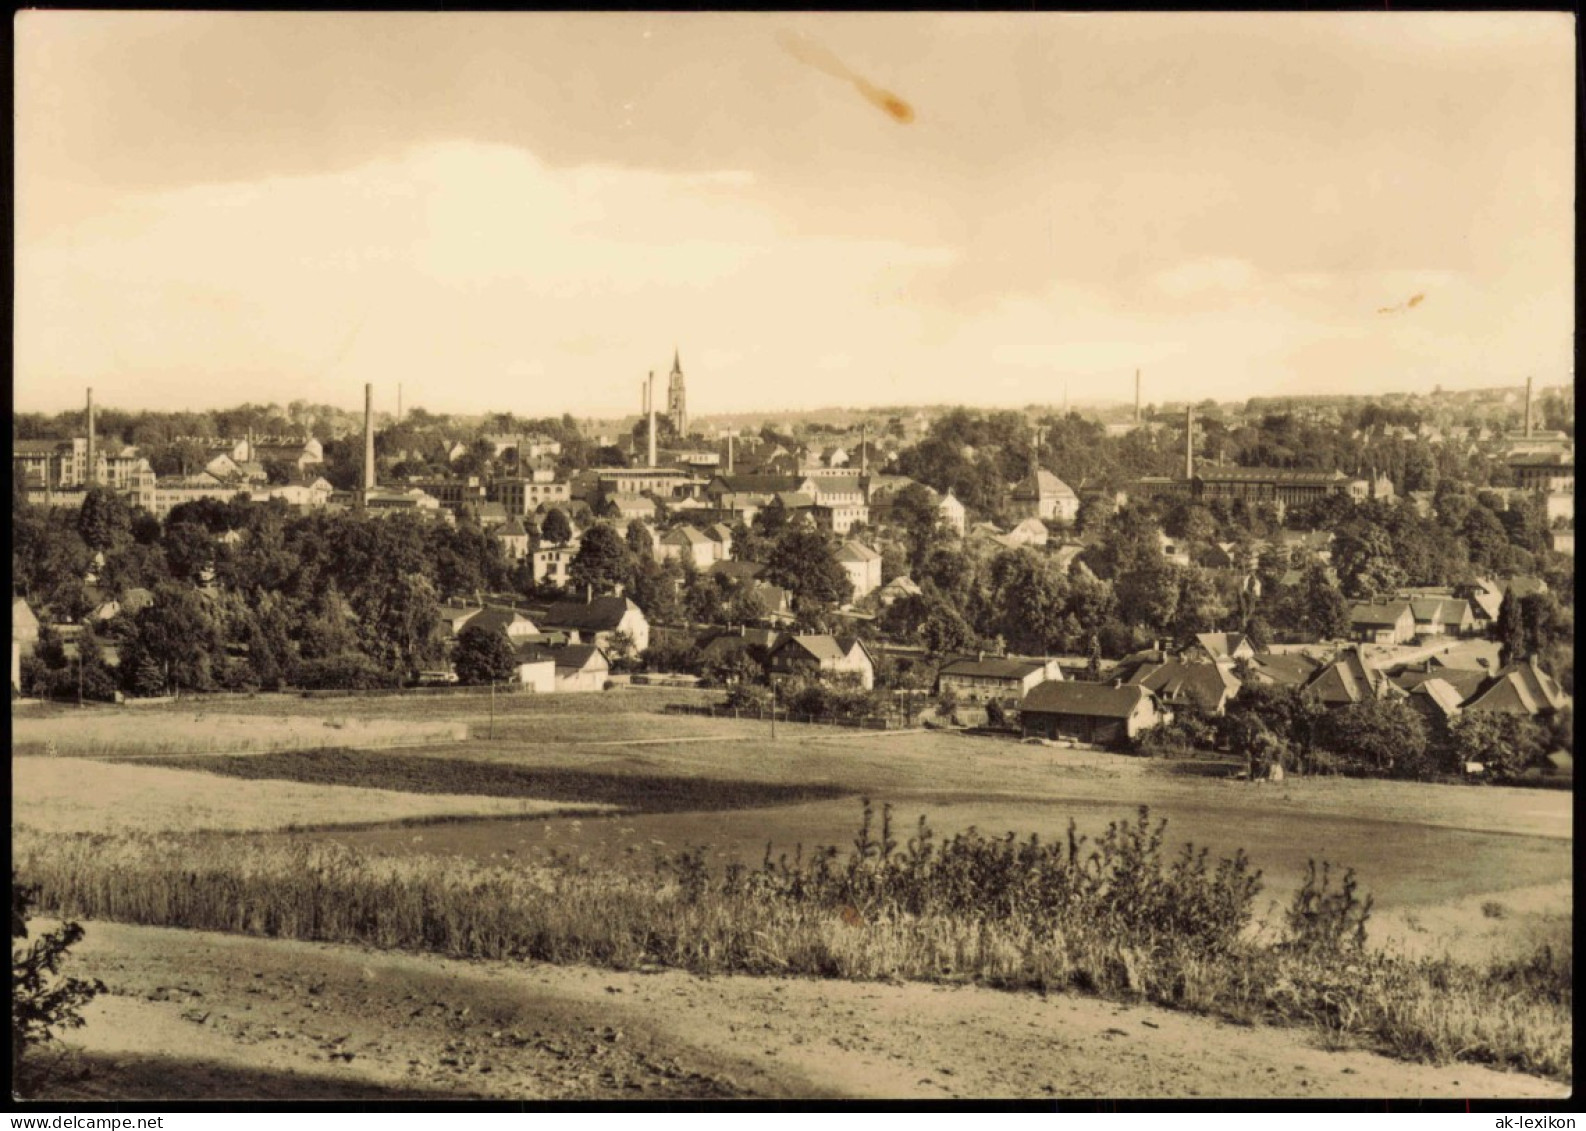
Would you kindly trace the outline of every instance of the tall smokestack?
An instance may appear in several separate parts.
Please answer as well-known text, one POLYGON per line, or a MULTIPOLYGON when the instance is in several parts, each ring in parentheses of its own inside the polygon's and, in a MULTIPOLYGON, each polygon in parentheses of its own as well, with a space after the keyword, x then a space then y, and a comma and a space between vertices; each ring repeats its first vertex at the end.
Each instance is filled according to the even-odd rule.
POLYGON ((1527 440, 1533 437, 1532 394, 1533 378, 1528 376, 1526 382, 1524 425, 1524 435, 1527 440))
POLYGON ((734 468, 734 446, 735 438, 733 434, 729 433, 727 440, 727 474, 732 476, 734 468))
POLYGON ((648 380, 646 401, 648 414, 648 467, 652 468, 656 467, 657 459, 656 421, 653 399, 654 372, 650 371, 648 380))
POLYGON ((93 400, 93 391, 91 387, 87 389, 86 419, 86 452, 87 466, 84 480, 85 484, 93 484, 97 481, 95 453, 95 424, 93 400))
POLYGON ((1136 426, 1140 425, 1142 421, 1141 378, 1141 371, 1137 368, 1135 374, 1135 397, 1134 422, 1136 426))
POLYGON ((860 471, 862 476, 867 475, 867 459, 868 455, 867 426, 862 424, 861 429, 861 443, 860 452, 861 460, 860 471))
POLYGON ((1185 469, 1185 475, 1186 483, 1194 478, 1193 458, 1193 406, 1187 406, 1186 411, 1185 469))
POLYGON ((372 401, 372 384, 365 383, 365 432, 363 483, 363 489, 366 494, 375 488, 375 460, 374 427, 372 401))

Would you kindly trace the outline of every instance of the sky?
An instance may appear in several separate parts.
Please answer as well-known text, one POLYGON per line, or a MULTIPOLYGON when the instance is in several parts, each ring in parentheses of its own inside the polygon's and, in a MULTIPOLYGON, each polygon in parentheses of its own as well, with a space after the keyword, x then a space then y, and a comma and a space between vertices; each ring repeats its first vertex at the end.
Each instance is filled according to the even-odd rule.
POLYGON ((301 400, 359 408, 368 381, 382 410, 420 405, 434 412, 605 415, 637 412, 647 372, 663 381, 679 351, 692 414, 906 403, 1017 405, 1131 398, 1136 367, 1149 401, 1562 383, 1573 378, 1574 21, 1569 13, 1081 14, 231 13, 29 11, 16 16, 15 408, 48 412, 79 406, 88 385, 100 404, 167 411, 301 400))

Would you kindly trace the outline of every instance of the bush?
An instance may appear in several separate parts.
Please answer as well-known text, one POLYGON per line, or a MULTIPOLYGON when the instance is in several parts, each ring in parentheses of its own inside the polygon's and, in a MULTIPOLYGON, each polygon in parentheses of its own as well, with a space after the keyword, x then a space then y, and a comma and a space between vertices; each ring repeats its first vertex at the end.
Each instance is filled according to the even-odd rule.
POLYGON ((36 1054, 57 1036, 57 1030, 82 1027, 80 1008, 106 989, 101 982, 60 975, 59 966, 70 948, 83 938, 83 928, 71 920, 19 947, 16 941, 29 939, 28 918, 38 896, 38 886, 21 884, 13 869, 12 884, 13 991, 12 996, 13 1087, 19 1095, 33 1095, 49 1076, 47 1067, 38 1062, 36 1054))
POLYGON ((1305 882, 1296 893, 1285 918, 1292 937, 1286 945, 1290 949, 1310 955, 1335 956, 1361 952, 1366 942, 1366 926, 1374 904, 1371 896, 1360 899, 1353 869, 1346 870, 1339 888, 1331 888, 1331 868, 1325 861, 1318 874, 1315 860, 1308 862, 1305 882))

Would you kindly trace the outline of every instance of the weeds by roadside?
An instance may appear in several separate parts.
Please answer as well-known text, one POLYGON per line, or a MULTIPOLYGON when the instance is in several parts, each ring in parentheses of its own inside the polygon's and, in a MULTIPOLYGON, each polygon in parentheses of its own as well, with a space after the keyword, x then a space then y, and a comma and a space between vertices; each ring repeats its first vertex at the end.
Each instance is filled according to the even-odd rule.
POLYGON ((839 978, 966 981, 1010 989, 1069 990, 1154 1003, 1234 1020, 1308 1025, 1338 1044, 1358 1043, 1417 1060, 1475 1060, 1568 1080, 1572 1066, 1570 955, 1551 951, 1489 968, 1367 952, 1363 946, 1370 907, 1349 874, 1335 887, 1328 867, 1311 868, 1278 940, 1253 939, 1247 929, 1261 879, 1241 853, 1213 864, 1204 850, 1164 851, 1165 822, 1116 822, 1093 843, 1073 832, 1057 843, 965 833, 939 843, 923 820, 902 844, 886 807, 879 819, 867 801, 854 847, 766 857, 758 869, 735 864, 713 873, 700 849, 657 860, 658 874, 590 869, 575 862, 490 866, 446 857, 374 857, 333 845, 270 845, 151 836, 17 836, 18 865, 51 909, 83 917, 430 951, 455 956, 590 964, 621 968, 675 967, 702 973, 790 973, 839 978))

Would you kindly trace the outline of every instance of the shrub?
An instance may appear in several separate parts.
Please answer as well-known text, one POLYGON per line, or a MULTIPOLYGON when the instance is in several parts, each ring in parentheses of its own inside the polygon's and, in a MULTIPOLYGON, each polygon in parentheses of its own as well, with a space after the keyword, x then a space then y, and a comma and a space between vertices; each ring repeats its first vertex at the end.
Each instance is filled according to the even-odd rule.
POLYGON ((1286 946, 1309 955, 1334 956, 1362 951, 1366 940, 1366 927, 1373 905, 1372 896, 1360 898, 1353 869, 1346 870, 1338 889, 1331 888, 1331 868, 1325 861, 1318 874, 1315 860, 1308 862, 1305 881, 1295 896, 1287 913, 1286 920, 1291 936, 1286 946))
POLYGON ((54 931, 42 934, 19 947, 16 941, 29 939, 28 917, 38 898, 38 886, 21 884, 14 869, 12 883, 13 992, 12 997, 13 1088, 23 1096, 34 1093, 47 1077, 48 1069, 37 1061, 37 1051, 56 1038, 56 1030, 81 1027, 80 1008, 105 989, 101 982, 60 975, 59 967, 68 950, 84 936, 79 923, 66 921, 54 931))

